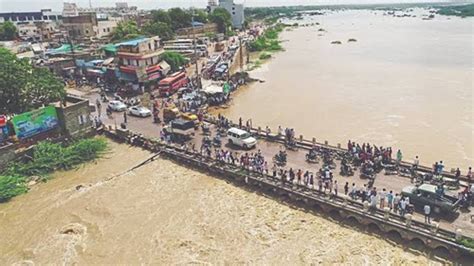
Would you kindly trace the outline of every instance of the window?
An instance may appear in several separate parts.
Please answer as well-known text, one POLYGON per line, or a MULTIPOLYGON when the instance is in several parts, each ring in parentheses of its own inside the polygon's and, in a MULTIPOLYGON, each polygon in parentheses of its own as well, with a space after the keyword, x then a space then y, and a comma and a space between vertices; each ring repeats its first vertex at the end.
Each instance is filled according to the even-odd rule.
POLYGON ((235 15, 235 12, 232 12, 232 15, 235 15))
POLYGON ((47 20, 48 18, 48 16, 43 16, 43 20, 47 20))
POLYGON ((78 117, 79 125, 83 125, 87 123, 87 116, 85 115, 79 115, 78 117))
POLYGON ((235 10, 235 7, 233 5, 232 10, 235 10))
POLYGON ((110 32, 110 28, 107 28, 107 32, 110 32))
POLYGON ((151 43, 148 43, 149 50, 152 50, 151 43))
POLYGON ((85 30, 85 33, 88 34, 89 34, 89 30, 85 30))

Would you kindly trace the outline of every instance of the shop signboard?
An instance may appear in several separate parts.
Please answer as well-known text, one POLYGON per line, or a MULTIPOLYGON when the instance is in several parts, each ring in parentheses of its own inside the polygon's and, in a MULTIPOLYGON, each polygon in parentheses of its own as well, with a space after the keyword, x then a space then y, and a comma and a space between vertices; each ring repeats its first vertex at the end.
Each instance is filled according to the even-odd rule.
POLYGON ((12 120, 15 132, 18 138, 21 139, 28 138, 41 133, 48 131, 57 127, 59 123, 55 107, 53 106, 49 106, 39 109, 14 116, 12 120))

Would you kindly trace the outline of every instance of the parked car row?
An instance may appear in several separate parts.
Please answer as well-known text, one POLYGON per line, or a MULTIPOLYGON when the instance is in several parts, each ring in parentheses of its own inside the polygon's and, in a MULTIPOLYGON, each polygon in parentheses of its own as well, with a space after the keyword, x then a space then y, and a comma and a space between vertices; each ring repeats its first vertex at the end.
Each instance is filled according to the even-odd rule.
POLYGON ((127 111, 130 115, 140 117, 147 117, 152 115, 152 112, 147 108, 139 105, 135 106, 132 106, 128 108, 127 105, 120 101, 116 100, 113 100, 108 103, 108 108, 111 110, 116 112, 120 112, 127 111))

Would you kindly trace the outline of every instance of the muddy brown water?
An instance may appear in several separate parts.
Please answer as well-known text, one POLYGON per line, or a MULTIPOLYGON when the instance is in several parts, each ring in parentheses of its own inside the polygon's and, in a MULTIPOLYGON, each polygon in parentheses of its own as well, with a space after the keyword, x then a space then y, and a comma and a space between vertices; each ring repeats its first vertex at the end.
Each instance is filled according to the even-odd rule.
POLYGON ((423 164, 431 165, 436 161, 443 160, 447 168, 460 167, 465 175, 469 166, 474 166, 474 97, 474 45, 473 32, 474 18, 464 18, 437 16, 432 20, 422 20, 420 16, 427 12, 417 10, 415 18, 398 18, 383 16, 383 12, 351 11, 332 13, 325 16, 316 16, 297 22, 310 23, 320 22, 320 26, 302 27, 281 34, 285 51, 276 54, 260 68, 251 72, 251 76, 264 80, 264 83, 254 83, 236 94, 230 107, 220 112, 236 121, 241 117, 253 120, 253 125, 270 126, 275 132, 278 126, 296 128, 297 135, 302 134, 308 139, 314 137, 321 142, 327 140, 333 144, 340 143, 345 147, 348 139, 402 149, 405 159, 411 162, 417 154, 423 164), (341 45, 331 44, 335 40, 342 41, 341 45), (351 38, 355 38, 358 42, 347 42, 351 38), (319 32, 320 27, 326 32, 319 32))
POLYGON ((131 172, 110 179, 117 174, 122 173, 150 157, 150 153, 123 145, 111 143, 111 149, 105 158, 72 171, 56 173, 53 180, 36 186, 28 193, 0 206, 0 264, 24 263, 87 264, 123 263, 166 264, 212 263, 219 264, 269 264, 350 263, 355 265, 366 264, 429 264, 439 262, 416 251, 412 252, 378 237, 339 224, 297 208, 292 208, 273 199, 247 191, 223 180, 179 166, 167 160, 160 159, 131 172))

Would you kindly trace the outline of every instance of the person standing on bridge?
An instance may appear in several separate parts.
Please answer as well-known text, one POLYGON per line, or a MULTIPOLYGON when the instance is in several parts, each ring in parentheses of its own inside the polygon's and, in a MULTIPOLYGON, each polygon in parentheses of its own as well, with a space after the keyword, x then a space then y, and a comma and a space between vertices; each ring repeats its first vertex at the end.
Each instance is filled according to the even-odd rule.
POLYGON ((403 157, 402 154, 401 150, 399 149, 398 148, 397 155, 397 164, 401 164, 399 163, 401 162, 403 157))
POLYGON ((431 209, 430 204, 429 206, 428 204, 424 206, 425 224, 426 223, 430 224, 431 223, 430 221, 430 217, 431 209))
POLYGON ((472 183, 471 182, 472 176, 473 175, 472 172, 472 167, 469 167, 468 170, 467 174, 468 184, 472 183))
POLYGON ((414 160, 413 167, 414 171, 415 170, 418 168, 419 164, 419 158, 417 155, 414 160))

